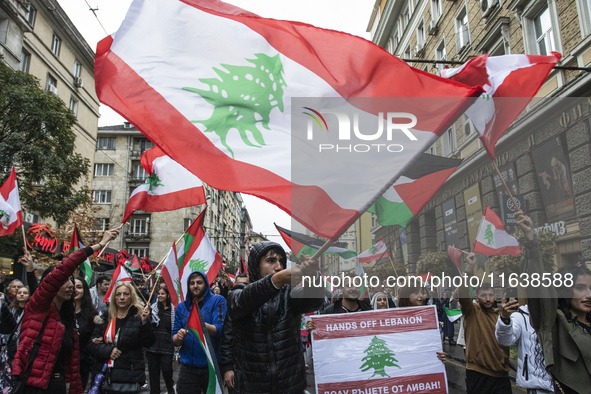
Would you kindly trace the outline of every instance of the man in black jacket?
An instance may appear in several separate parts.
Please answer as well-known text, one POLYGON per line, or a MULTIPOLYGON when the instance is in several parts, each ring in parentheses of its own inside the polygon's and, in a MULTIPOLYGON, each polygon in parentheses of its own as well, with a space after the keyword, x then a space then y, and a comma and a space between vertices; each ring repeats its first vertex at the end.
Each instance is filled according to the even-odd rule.
POLYGON ((234 388, 236 393, 302 393, 306 387, 305 363, 301 341, 301 315, 319 309, 322 304, 324 288, 291 287, 291 283, 299 283, 303 275, 317 275, 318 262, 305 257, 302 266, 296 265, 286 269, 286 254, 279 244, 266 241, 253 245, 249 256, 248 269, 251 284, 242 289, 231 291, 229 298, 229 313, 233 323, 232 332, 235 339, 234 388), (306 297, 302 297, 305 291, 306 297))
POLYGON ((345 277, 341 291, 343 298, 336 299, 335 303, 327 307, 320 312, 320 314, 350 313, 352 312, 372 310, 371 306, 367 300, 358 300, 360 293, 360 288, 353 285, 353 280, 354 276, 353 275, 345 277))

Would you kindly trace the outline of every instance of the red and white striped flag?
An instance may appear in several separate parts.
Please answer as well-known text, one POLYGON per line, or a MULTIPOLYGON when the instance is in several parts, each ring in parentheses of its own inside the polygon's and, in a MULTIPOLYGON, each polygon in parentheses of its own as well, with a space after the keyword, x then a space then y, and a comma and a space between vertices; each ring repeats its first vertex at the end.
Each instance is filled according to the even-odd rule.
POLYGON ((15 230, 15 229, 23 224, 22 213, 19 196, 15 168, 13 167, 9 176, 4 184, 0 188, 0 236, 11 235, 15 230))
POLYGON ((134 212, 138 209, 148 212, 158 212, 169 211, 187 207, 205 204, 206 201, 203 184, 201 180, 162 152, 157 146, 141 154, 141 165, 149 175, 145 183, 136 188, 131 195, 124 214, 123 220, 124 224, 134 212))
POLYGON ((518 256, 522 253, 519 244, 516 238, 508 234, 505 230, 501 220, 487 205, 479 227, 474 246, 473 252, 489 256, 492 256, 508 254, 514 256, 518 256))
POLYGON ((132 282, 132 279, 127 271, 124 266, 118 265, 115 269, 112 276, 111 284, 104 296, 103 301, 104 303, 111 302, 114 295, 113 290, 118 282, 132 282))
MULTIPOLYGON (((447 80, 413 68, 365 39, 340 32, 317 28, 303 23, 266 19, 218 0, 134 0, 118 32, 98 43, 95 66, 96 87, 99 99, 125 117, 174 160, 214 188, 255 195, 281 208, 318 235, 331 238, 355 220, 397 179, 404 168, 431 145, 465 110, 469 103, 468 98, 480 95, 482 89, 447 80), (298 108, 291 108, 292 97, 344 98, 363 115, 374 119, 387 113, 373 105, 357 102, 354 98, 428 97, 429 105, 418 105, 404 98, 395 110, 413 114, 417 119, 412 128, 413 137, 397 154, 380 154, 372 164, 371 177, 365 176, 371 169, 352 166, 346 170, 330 167, 317 169, 314 183, 298 184, 292 180, 292 117, 308 118, 298 108), (347 184, 348 194, 318 182, 335 177, 333 186, 347 184), (293 192, 305 194, 308 198, 291 201, 293 192)), ((317 153, 317 141, 301 141, 317 153)), ((380 142, 388 142, 384 132, 380 142)))
POLYGON ((380 241, 371 247, 367 250, 358 255, 358 259, 360 263, 364 263, 367 264, 372 262, 378 259, 382 256, 389 256, 387 251, 387 247, 382 237, 380 241))
POLYGON ((559 53, 553 52, 553 56, 537 56, 520 54, 499 56, 482 55, 471 59, 459 68, 445 69, 440 72, 443 77, 472 86, 482 86, 486 92, 465 112, 472 121, 491 160, 495 157, 495 145, 498 140, 511 124, 530 102, 544 83, 555 65, 562 58, 559 53))

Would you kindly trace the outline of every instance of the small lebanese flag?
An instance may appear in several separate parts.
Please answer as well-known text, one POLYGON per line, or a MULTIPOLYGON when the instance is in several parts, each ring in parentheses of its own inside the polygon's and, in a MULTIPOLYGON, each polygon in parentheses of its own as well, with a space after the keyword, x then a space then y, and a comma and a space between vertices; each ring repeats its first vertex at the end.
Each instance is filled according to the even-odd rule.
POLYGON ((549 74, 562 56, 556 52, 552 52, 552 56, 543 56, 519 54, 499 56, 482 55, 471 59, 459 68, 441 70, 441 76, 471 86, 483 86, 485 93, 466 111, 466 115, 471 119, 490 158, 494 159, 496 142, 531 101, 545 82, 549 74))
POLYGON ((229 274, 227 274, 230 279, 232 282, 234 284, 236 280, 236 276, 228 273, 229 274))
POLYGON ((18 190, 15 168, 13 167, 9 176, 4 184, 0 188, 0 236, 11 235, 15 230, 15 229, 23 224, 22 213, 18 190))
POLYGON ((116 284, 121 281, 132 282, 132 278, 128 274, 127 270, 120 265, 118 265, 113 272, 111 284, 108 290, 105 294, 103 300, 104 303, 111 302, 113 294, 113 290, 116 284))
POLYGON ((360 263, 363 263, 367 264, 378 259, 383 255, 388 257, 387 247, 382 237, 378 243, 367 250, 358 255, 358 259, 360 263))
POLYGON ((177 255, 176 244, 174 241, 160 272, 169 291, 171 301, 176 308, 184 299, 182 288, 180 281, 180 274, 179 267, 177 263, 177 255))
POLYGON ((521 252, 517 239, 506 232, 500 219, 487 204, 484 215, 481 221, 473 250, 473 252, 489 256, 492 256, 508 254, 514 256, 519 256, 521 252))
POLYGON ((205 204, 206 200, 202 181, 164 153, 157 146, 141 154, 141 165, 150 176, 145 183, 136 188, 131 195, 125 211, 123 222, 125 223, 137 208, 147 212, 158 212, 169 211, 187 207, 205 204))

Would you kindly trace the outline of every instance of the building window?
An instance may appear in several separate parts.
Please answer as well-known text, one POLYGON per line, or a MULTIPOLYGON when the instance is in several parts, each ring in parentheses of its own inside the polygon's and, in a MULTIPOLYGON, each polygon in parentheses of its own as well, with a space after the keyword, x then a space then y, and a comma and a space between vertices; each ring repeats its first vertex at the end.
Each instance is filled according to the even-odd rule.
POLYGON ((144 217, 145 218, 132 219, 131 222, 131 226, 129 232, 130 235, 147 235, 148 233, 148 218, 144 217))
POLYGON ((30 65, 31 59, 31 54, 27 52, 27 51, 23 49, 21 55, 20 71, 27 73, 29 72, 30 65))
POLYGON ((145 152, 145 151, 150 149, 155 146, 154 145, 151 141, 145 138, 134 138, 133 149, 133 151, 138 151, 141 153, 145 152))
POLYGON ((94 229, 93 231, 99 232, 103 232, 109 229, 110 218, 97 218, 95 223, 94 225, 94 229))
MULTIPOLYGON (((446 49, 444 40, 442 40, 436 49, 436 53, 435 54, 436 60, 447 60, 446 49)), ((445 68, 445 64, 437 64, 437 69, 439 73, 445 68)))
POLYGON ((37 11, 35 7, 31 5, 30 4, 28 9, 27 16, 27 21, 30 25, 34 27, 36 18, 36 15, 37 11))
POLYGON ((114 137, 98 137, 97 142, 97 150, 115 150, 115 146, 116 138, 114 137))
POLYGON ((140 259, 144 257, 149 257, 149 248, 147 247, 128 247, 129 252, 130 256, 135 255, 140 259))
POLYGON ((456 18, 455 22, 456 32, 456 36, 457 52, 459 53, 466 47, 470 44, 470 40, 468 20, 468 15, 465 6, 460 12, 456 18))
POLYGON ((418 27, 417 30, 417 45, 422 48, 423 48, 426 41, 425 38, 425 33, 424 22, 421 22, 418 27))
POLYGON ((52 39, 51 47, 51 51, 55 56, 59 56, 61 47, 61 40, 54 32, 52 39))
POLYGON ((47 77, 47 83, 46 90, 56 95, 57 95, 57 79, 55 78, 50 74, 48 74, 47 77))
POLYGON ((442 7, 441 0, 431 0, 431 10, 432 20, 436 22, 437 22, 441 16, 442 12, 442 7))
POLYGON ((490 51, 490 56, 501 56, 506 54, 505 47, 505 43, 504 38, 500 40, 494 44, 490 51))
POLYGON ((133 169, 132 178, 135 179, 139 180, 144 181, 150 176, 140 163, 134 164, 133 169))
POLYGON ((436 144, 434 143, 431 147, 430 146, 426 152, 427 153, 432 155, 436 155, 436 144))
POLYGON ((404 54, 404 58, 406 59, 410 59, 412 58, 411 54, 411 50, 410 46, 408 46, 405 51, 404 54))
POLYGON ((81 75, 81 65, 76 59, 74 62, 73 71, 73 75, 75 78, 79 78, 81 75))
POLYGON ((96 204, 110 204, 111 202, 111 191, 109 190, 95 190, 93 193, 93 199, 96 204))
POLYGON ((555 46, 552 27, 550 11, 547 5, 546 5, 533 20, 534 24, 535 39, 537 43, 538 53, 543 56, 549 55, 553 51, 555 51, 555 46))
POLYGON ((410 21, 410 15, 409 8, 406 8, 404 12, 403 13, 403 17, 402 23, 403 31, 405 30, 408 25, 410 21))
POLYGON ((452 126, 445 132, 442 138, 442 155, 444 156, 448 156, 454 152, 456 148, 456 139, 454 127, 452 126))
POLYGON ((108 177, 113 176, 114 172, 114 164, 112 163, 96 163, 95 165, 95 169, 94 176, 97 177, 108 177))
POLYGON ((76 117, 77 117, 78 107, 79 103, 78 100, 71 96, 69 105, 69 109, 73 112, 76 117))
POLYGON ((394 55, 399 42, 399 36, 397 31, 397 27, 396 26, 394 34, 392 36, 392 49, 391 53, 394 55))

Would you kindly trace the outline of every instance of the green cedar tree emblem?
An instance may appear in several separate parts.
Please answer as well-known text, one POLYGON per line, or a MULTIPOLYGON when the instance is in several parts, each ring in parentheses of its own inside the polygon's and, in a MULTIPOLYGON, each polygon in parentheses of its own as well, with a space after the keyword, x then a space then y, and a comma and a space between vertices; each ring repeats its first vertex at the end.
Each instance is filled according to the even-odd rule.
POLYGON ((256 59, 245 59, 253 66, 237 66, 225 64, 220 64, 225 70, 218 68, 213 68, 219 78, 206 78, 198 80, 208 85, 210 90, 205 90, 183 86, 183 90, 196 93, 215 107, 213 113, 209 119, 191 121, 195 123, 203 123, 206 132, 215 132, 219 137, 223 146, 228 149, 234 159, 234 152, 227 142, 228 133, 232 129, 236 129, 245 145, 259 148, 266 145, 263 135, 257 126, 260 121, 265 129, 269 130, 270 113, 276 106, 282 113, 284 109, 283 96, 286 84, 283 78, 284 70, 279 54, 272 57, 259 53, 254 55, 256 59))
POLYGON ((10 219, 10 215, 6 212, 4 210, 0 210, 0 221, 5 222, 7 225, 10 219))
POLYGON ((199 259, 189 260, 189 266, 192 272, 197 271, 204 271, 208 264, 208 262, 204 260, 199 259))
POLYGON ((361 360, 365 363, 359 369, 364 372, 370 369, 374 369, 374 373, 370 378, 379 375, 383 377, 391 377, 385 373, 385 367, 394 367, 401 368, 396 363, 399 361, 394 358, 394 353, 386 347, 386 341, 375 336, 370 343, 368 348, 363 352, 367 355, 361 360))
POLYGON ((153 192, 153 188, 161 186, 165 186, 164 185, 160 183, 161 181, 155 171, 153 171, 151 175, 147 178, 146 182, 149 186, 149 188, 148 192, 153 192))
POLYGON ((492 224, 488 224, 488 225, 485 231, 485 237, 488 246, 492 246, 494 237, 492 229, 492 224))

